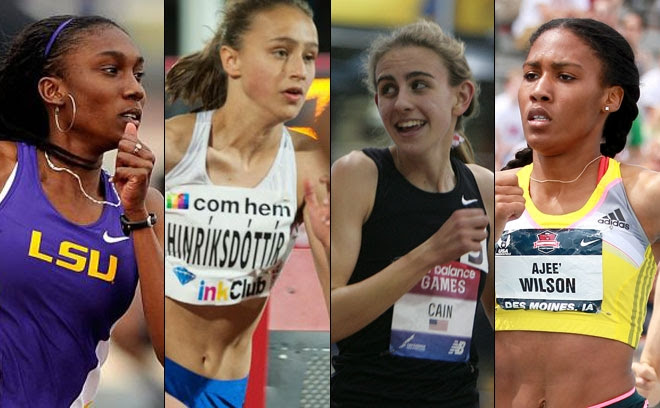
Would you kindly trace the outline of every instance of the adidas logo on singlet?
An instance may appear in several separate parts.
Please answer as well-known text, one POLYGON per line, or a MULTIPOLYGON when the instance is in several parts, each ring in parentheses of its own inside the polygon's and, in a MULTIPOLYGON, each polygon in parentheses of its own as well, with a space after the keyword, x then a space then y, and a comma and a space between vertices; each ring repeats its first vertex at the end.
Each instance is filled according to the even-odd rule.
POLYGON ((610 225, 612 227, 617 227, 629 230, 629 225, 626 221, 620 209, 618 207, 617 209, 604 216, 597 221, 600 224, 610 225))

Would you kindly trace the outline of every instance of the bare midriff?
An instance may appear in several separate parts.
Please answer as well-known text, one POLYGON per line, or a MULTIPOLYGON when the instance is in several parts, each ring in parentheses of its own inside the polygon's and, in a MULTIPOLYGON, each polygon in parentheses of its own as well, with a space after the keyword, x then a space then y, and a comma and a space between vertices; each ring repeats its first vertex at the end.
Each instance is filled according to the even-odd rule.
POLYGON ((166 357, 189 370, 204 377, 223 380, 241 379, 248 375, 251 361, 252 337, 264 308, 267 297, 246 300, 237 305, 225 306, 200 306, 179 302, 166 297, 165 307, 166 323, 166 357))
POLYGON ((613 399, 631 390, 634 384, 634 376, 631 369, 633 348, 623 342, 602 338, 575 334, 521 331, 497 331, 495 338, 495 382, 496 406, 515 408, 542 408, 588 407, 613 399))

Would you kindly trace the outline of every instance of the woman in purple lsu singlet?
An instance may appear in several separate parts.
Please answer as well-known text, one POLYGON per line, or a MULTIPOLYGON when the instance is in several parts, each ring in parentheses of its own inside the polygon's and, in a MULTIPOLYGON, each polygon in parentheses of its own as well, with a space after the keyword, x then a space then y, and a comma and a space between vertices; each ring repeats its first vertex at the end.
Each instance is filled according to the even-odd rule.
POLYGON ((113 22, 101 17, 56 16, 39 21, 27 27, 15 38, 0 65, 0 279, 0 404, 3 408, 26 407, 88 407, 95 396, 102 364, 106 358, 111 328, 129 307, 139 280, 148 329, 158 357, 162 362, 164 350, 162 219, 164 198, 155 190, 148 187, 155 156, 137 137, 145 95, 141 82, 144 61, 128 34, 113 22), (118 148, 114 177, 110 177, 101 167, 103 153, 118 148))

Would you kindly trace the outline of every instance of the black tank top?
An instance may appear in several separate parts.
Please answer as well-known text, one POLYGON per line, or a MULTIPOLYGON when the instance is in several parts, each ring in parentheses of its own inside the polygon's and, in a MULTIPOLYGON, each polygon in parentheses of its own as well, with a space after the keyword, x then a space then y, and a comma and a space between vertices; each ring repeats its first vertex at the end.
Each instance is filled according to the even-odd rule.
MULTIPOLYGON (((471 341, 469 361, 463 362, 452 362, 395 356, 389 351, 393 308, 392 307, 361 330, 337 343, 339 354, 332 359, 335 370, 331 383, 332 407, 478 407, 478 393, 476 389, 477 369, 476 347, 471 341)), ((368 148, 362 151, 375 162, 378 169, 378 183, 372 212, 362 229, 362 241, 357 263, 348 284, 359 282, 375 274, 425 241, 441 227, 455 210, 465 208, 463 201, 469 202, 477 198, 466 207, 484 208, 477 184, 472 173, 463 162, 452 157, 451 162, 456 178, 456 186, 452 191, 445 193, 432 193, 421 190, 411 184, 396 168, 389 149, 368 148)), ((480 272, 477 300, 482 295, 485 279, 485 272, 480 272)))

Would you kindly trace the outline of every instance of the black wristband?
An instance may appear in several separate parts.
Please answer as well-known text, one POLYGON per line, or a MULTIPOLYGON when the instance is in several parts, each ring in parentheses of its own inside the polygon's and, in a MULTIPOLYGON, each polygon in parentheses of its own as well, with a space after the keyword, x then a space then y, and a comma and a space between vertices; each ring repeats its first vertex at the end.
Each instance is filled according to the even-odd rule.
POLYGON ((129 236, 131 232, 137 230, 149 227, 150 228, 157 223, 157 216, 153 213, 149 213, 148 217, 144 220, 138 221, 131 221, 124 215, 126 214, 121 214, 120 218, 121 226, 122 230, 126 236, 129 236))

